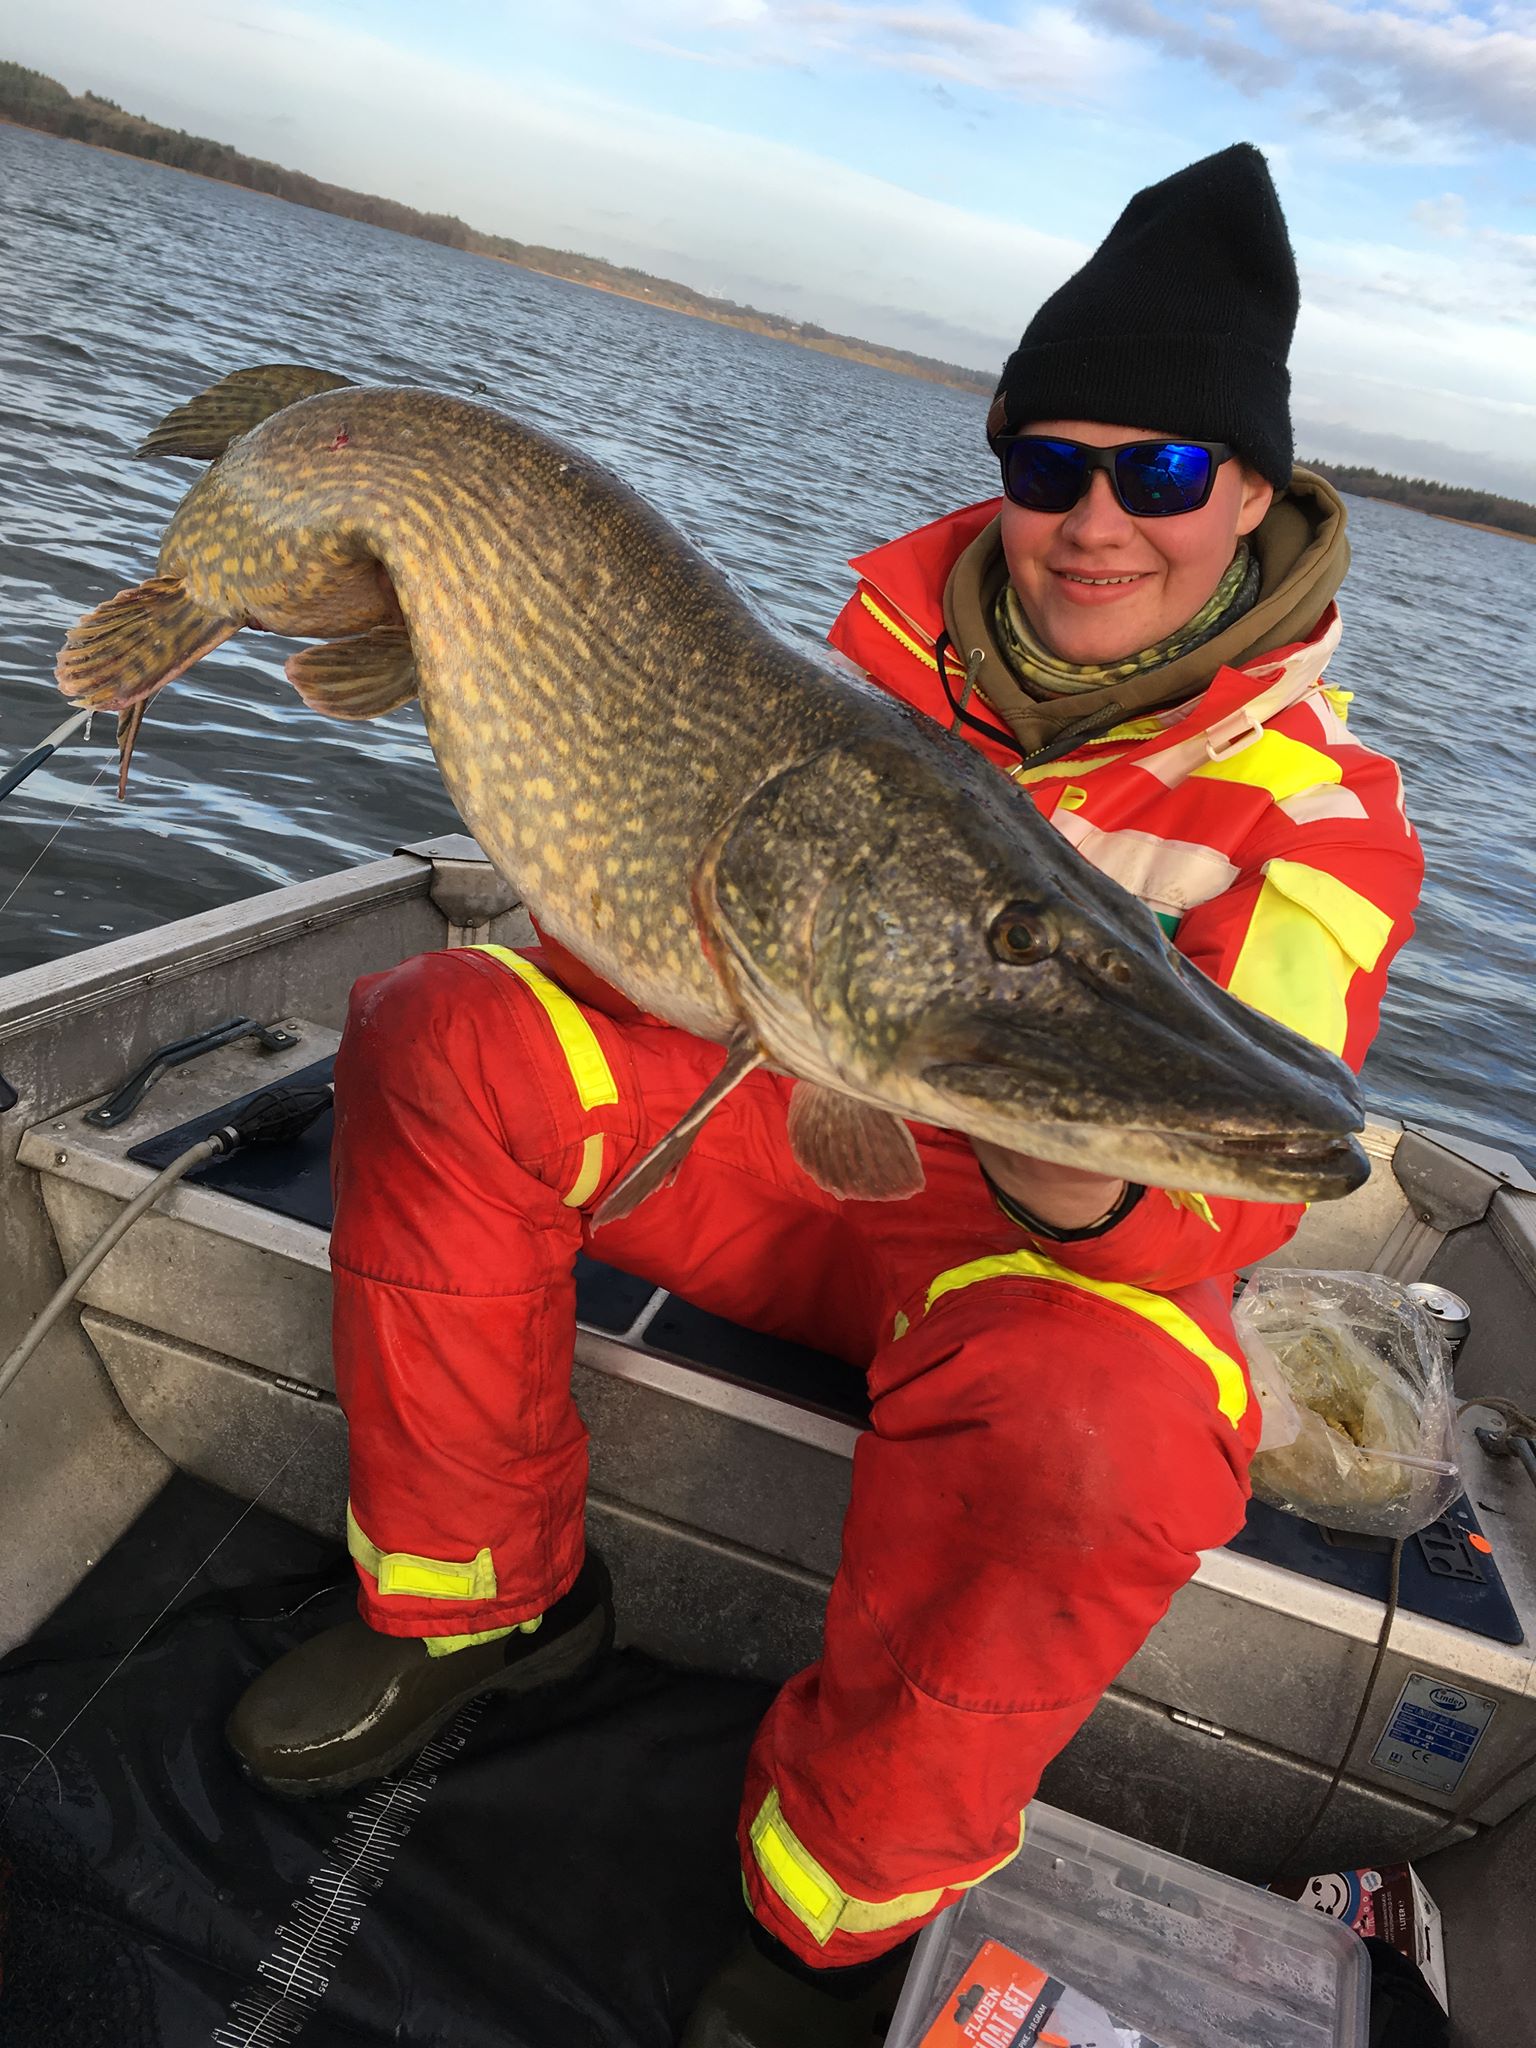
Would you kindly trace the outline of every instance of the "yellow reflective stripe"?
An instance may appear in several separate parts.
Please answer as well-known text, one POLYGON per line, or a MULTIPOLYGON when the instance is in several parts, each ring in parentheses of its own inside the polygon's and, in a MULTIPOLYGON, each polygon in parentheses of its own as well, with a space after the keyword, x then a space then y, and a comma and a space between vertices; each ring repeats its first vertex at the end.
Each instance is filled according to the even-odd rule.
POLYGON ((619 1102, 619 1090, 597 1036, 576 1002, 554 981, 521 955, 503 946, 487 944, 468 949, 492 956, 529 986, 549 1018, 564 1055, 583 1110, 619 1102))
POLYGON ((424 1638, 429 1657, 438 1658, 450 1655, 459 1650, 502 1639, 512 1634, 519 1625, 515 1624, 464 1635, 440 1636, 424 1638))
POLYGON ((581 1163, 577 1178, 562 1199, 564 1206, 578 1207, 588 1200, 601 1180, 604 1161, 604 1138, 600 1132, 586 1138, 583 1143, 581 1163))
POLYGON ((937 672, 938 664, 934 654, 928 651, 877 604, 865 589, 859 592, 861 604, 906 650, 927 667, 937 672))
POLYGON ((1037 768, 1026 768, 1021 763, 1007 771, 1011 779, 1026 787, 1045 781, 1061 779, 1068 773, 1075 777, 1113 764, 1123 758, 1124 748, 1112 755, 1089 759, 1067 757, 1037 768))
POLYGON ((1393 919, 1370 900, 1332 874, 1300 862, 1274 858, 1265 865, 1265 878, 1295 902, 1309 910, 1328 928, 1352 959, 1367 971, 1374 968, 1393 931, 1393 919))
POLYGON ((1208 1200, 1204 1195, 1194 1191, 1175 1189, 1163 1189, 1164 1196, 1176 1207, 1198 1215, 1212 1229, 1219 1232, 1221 1228, 1215 1217, 1208 1200))
POLYGON ((924 1306, 925 1314, 946 1294, 992 1278, 1017 1277, 1042 1279, 1068 1286, 1114 1304, 1156 1326, 1204 1365, 1215 1380, 1218 1410, 1236 1429, 1248 1407, 1247 1381, 1242 1366, 1235 1357, 1222 1350, 1186 1312, 1162 1295, 1125 1283, 1088 1278, 1039 1253, 1023 1250, 1011 1253, 988 1256, 942 1273, 929 1286, 924 1306))
POLYGON ((354 1560, 377 1581, 378 1594, 486 1601, 496 1598, 498 1587, 490 1549, 483 1547, 473 1559, 465 1561, 433 1559, 409 1553, 383 1553, 359 1527, 349 1502, 346 1515, 347 1547, 354 1560))
POLYGON ((882 1931, 925 1916, 942 1901, 943 1891, 937 1888, 878 1901, 863 1900, 846 1893, 795 1836, 782 1815, 777 1788, 771 1788, 749 1831, 754 1857, 768 1884, 822 1947, 839 1930, 856 1934, 882 1931))
POLYGON ((1342 1053, 1348 1034, 1347 994, 1357 965, 1327 926, 1266 874, 1227 987, 1232 995, 1336 1054, 1342 1053))
POLYGON ((1298 795, 1301 791, 1322 784, 1336 784, 1342 780, 1342 767, 1333 756, 1279 732, 1266 729, 1253 744, 1218 760, 1208 761, 1194 770, 1191 779, 1203 778, 1263 788, 1277 803, 1298 795))

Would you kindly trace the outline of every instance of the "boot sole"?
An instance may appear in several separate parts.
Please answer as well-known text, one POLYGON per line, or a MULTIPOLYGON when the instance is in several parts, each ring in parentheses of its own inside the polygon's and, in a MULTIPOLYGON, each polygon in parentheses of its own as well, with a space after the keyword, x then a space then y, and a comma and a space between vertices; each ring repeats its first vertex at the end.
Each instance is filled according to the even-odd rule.
POLYGON ((236 1752, 232 1752, 243 1775, 265 1792, 294 1802, 334 1795, 386 1778, 419 1749, 464 1706, 477 1697, 544 1697, 561 1692, 595 1669, 613 1646, 615 1625, 612 1607, 605 1604, 553 1643, 545 1654, 463 1688, 388 1750, 350 1768, 327 1776, 301 1779, 263 1776, 236 1752))

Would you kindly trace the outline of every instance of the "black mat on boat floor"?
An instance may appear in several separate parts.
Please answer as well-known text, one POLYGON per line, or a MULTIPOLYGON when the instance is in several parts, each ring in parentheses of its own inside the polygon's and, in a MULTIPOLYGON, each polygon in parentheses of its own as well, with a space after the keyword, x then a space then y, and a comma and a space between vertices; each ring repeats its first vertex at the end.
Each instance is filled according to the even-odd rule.
POLYGON ((447 1727, 425 1759, 372 1793, 292 1805, 270 1800, 241 1779, 222 1744, 221 1723, 243 1684, 292 1643, 351 1612, 350 1569, 338 1549, 256 1509, 234 1528, 240 1503, 179 1476, 30 1643, 0 1664, 0 1867, 0 2039, 7 2048, 353 2048, 669 2048, 701 1984, 736 1937, 742 1916, 733 1827, 743 1761, 767 1688, 666 1669, 634 1653, 621 1654, 569 1698, 551 1726, 506 1703, 478 1702, 447 1727))

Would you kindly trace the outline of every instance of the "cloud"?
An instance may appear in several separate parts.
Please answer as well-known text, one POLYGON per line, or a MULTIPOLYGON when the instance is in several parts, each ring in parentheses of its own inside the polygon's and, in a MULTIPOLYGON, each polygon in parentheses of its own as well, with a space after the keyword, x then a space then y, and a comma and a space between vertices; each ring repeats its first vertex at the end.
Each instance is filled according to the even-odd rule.
POLYGON ((1453 11, 1440 0, 1392 0, 1392 4, 1346 4, 1346 0, 1241 0, 1219 17, 1191 15, 1156 0, 1079 0, 1094 20, 1173 56, 1189 58, 1249 92, 1294 85, 1314 94, 1311 119, 1370 132, 1374 148, 1399 153, 1415 150, 1423 130, 1452 144, 1470 134, 1528 146, 1536 135, 1536 14, 1527 6, 1492 0, 1481 15, 1470 6, 1453 11))
POLYGON ((1430 233, 1438 237, 1459 238, 1466 233, 1466 203, 1462 195, 1449 191, 1436 199, 1425 199, 1418 202, 1411 209, 1411 217, 1430 233))
MULTIPOLYGON (((1085 6, 1042 0, 1000 20, 960 4, 891 4, 891 0, 751 0, 740 6, 717 6, 709 0, 627 0, 616 15, 622 31, 639 47, 668 49, 697 61, 798 68, 838 60, 906 72, 941 83, 1038 103, 1104 104, 1142 64, 1133 42, 1103 31, 1085 6)), ((614 27, 614 9, 584 0, 590 16, 614 27)))
POLYGON ((1095 23, 1120 35, 1149 44, 1170 57, 1199 62, 1250 97, 1283 84, 1291 67, 1259 48, 1242 32, 1236 15, 1204 15, 1203 27, 1156 6, 1153 0, 1079 0, 1080 10, 1095 23))

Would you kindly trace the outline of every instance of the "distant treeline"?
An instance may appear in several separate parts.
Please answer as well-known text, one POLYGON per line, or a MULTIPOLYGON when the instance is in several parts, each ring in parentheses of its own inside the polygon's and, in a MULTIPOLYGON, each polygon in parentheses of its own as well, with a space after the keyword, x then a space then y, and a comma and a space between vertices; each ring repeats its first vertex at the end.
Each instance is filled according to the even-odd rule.
POLYGON ((0 119, 158 162, 295 203, 670 308, 933 381, 990 394, 995 377, 910 352, 865 341, 703 293, 634 268, 476 230, 454 215, 427 213, 395 201, 337 186, 244 154, 226 144, 148 121, 91 91, 75 95, 55 79, 12 62, 0 60, 0 119))
POLYGON ((1342 466, 1308 458, 1305 466, 1327 479, 1338 490, 1357 495, 1380 498, 1423 512, 1536 538, 1536 506, 1473 488, 1452 486, 1424 478, 1410 478, 1379 472, 1371 468, 1342 466))

